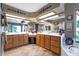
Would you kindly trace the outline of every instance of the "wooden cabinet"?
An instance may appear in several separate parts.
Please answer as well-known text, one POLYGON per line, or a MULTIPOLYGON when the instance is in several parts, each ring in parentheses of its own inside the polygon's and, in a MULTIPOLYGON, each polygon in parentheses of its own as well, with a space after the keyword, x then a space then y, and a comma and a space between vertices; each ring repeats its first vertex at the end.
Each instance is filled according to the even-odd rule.
POLYGON ((7 49, 13 48, 26 44, 28 44, 28 35, 26 34, 20 34, 16 35, 7 35, 7 42, 4 46, 5 51, 7 49))
POLYGON ((58 56, 60 52, 58 47, 51 45, 51 51, 57 54, 58 56))
POLYGON ((45 35, 45 47, 46 49, 50 49, 50 36, 49 35, 45 35))
POLYGON ((23 39, 23 44, 28 44, 29 43, 28 40, 28 35, 24 34, 23 39))
POLYGON ((51 36, 51 51, 57 54, 57 55, 61 55, 61 44, 60 37, 56 36, 51 36))
POLYGON ((54 53, 56 54, 54 55, 61 55, 61 43, 60 39, 62 39, 58 36, 53 36, 49 35, 37 34, 36 37, 36 44, 41 46, 42 47, 43 47, 53 52, 54 53))
POLYGON ((19 44, 19 46, 23 45, 23 35, 22 34, 18 35, 19 40, 18 38, 19 44))
MULTIPOLYGON (((40 34, 37 34, 36 37, 36 43, 37 45, 45 48, 49 50, 50 50, 57 55, 61 55, 61 43, 60 39, 62 39, 58 36, 53 36, 40 34)), ((17 35, 7 35, 7 44, 4 45, 5 49, 8 49, 20 46, 26 44, 28 44, 29 39, 28 41, 28 35, 26 34, 19 34, 17 35)))
POLYGON ((43 47, 45 46, 45 40, 44 36, 46 36, 41 34, 41 43, 40 43, 42 48, 43 47))
POLYGON ((7 35, 7 42, 4 46, 5 49, 9 49, 13 47, 13 37, 14 36, 10 35, 11 36, 7 35))
POLYGON ((36 36, 36 44, 40 46, 41 46, 41 36, 42 35, 38 34, 36 36))
POLYGON ((19 40, 18 35, 13 35, 13 47, 17 47, 19 44, 19 40))

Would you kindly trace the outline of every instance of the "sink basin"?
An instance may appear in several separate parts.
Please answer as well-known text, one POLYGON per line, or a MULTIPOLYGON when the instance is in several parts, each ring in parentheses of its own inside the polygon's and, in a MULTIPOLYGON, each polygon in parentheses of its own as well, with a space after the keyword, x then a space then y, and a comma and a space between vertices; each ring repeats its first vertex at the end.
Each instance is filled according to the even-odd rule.
POLYGON ((74 56, 79 56, 79 48, 75 47, 71 47, 69 50, 70 53, 76 55, 74 56))

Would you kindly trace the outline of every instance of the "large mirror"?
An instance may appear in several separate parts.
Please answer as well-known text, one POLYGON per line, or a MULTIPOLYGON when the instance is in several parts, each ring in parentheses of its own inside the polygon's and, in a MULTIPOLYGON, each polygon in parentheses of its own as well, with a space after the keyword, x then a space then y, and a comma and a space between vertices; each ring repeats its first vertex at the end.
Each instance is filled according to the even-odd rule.
POLYGON ((75 16, 76 21, 75 19, 76 22, 74 23, 76 28, 75 30, 76 36, 75 35, 76 41, 78 44, 79 42, 79 10, 76 10, 75 13, 76 18, 75 16))

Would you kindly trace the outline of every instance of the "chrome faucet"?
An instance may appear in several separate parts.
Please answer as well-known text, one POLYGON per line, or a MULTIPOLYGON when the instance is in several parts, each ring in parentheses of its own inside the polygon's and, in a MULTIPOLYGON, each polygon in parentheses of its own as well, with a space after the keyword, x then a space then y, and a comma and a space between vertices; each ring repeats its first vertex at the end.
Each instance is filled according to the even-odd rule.
POLYGON ((75 46, 72 46, 74 45, 68 47, 69 50, 70 48, 75 46))

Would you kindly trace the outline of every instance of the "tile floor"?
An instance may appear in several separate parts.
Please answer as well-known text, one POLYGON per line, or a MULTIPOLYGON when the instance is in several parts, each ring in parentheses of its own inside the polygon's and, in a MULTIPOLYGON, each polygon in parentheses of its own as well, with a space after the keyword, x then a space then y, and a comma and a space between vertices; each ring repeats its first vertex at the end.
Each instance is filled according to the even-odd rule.
POLYGON ((5 56, 54 56, 54 54, 50 51, 41 47, 34 44, 29 44, 31 45, 27 45, 16 48, 6 51, 4 53, 5 56))

